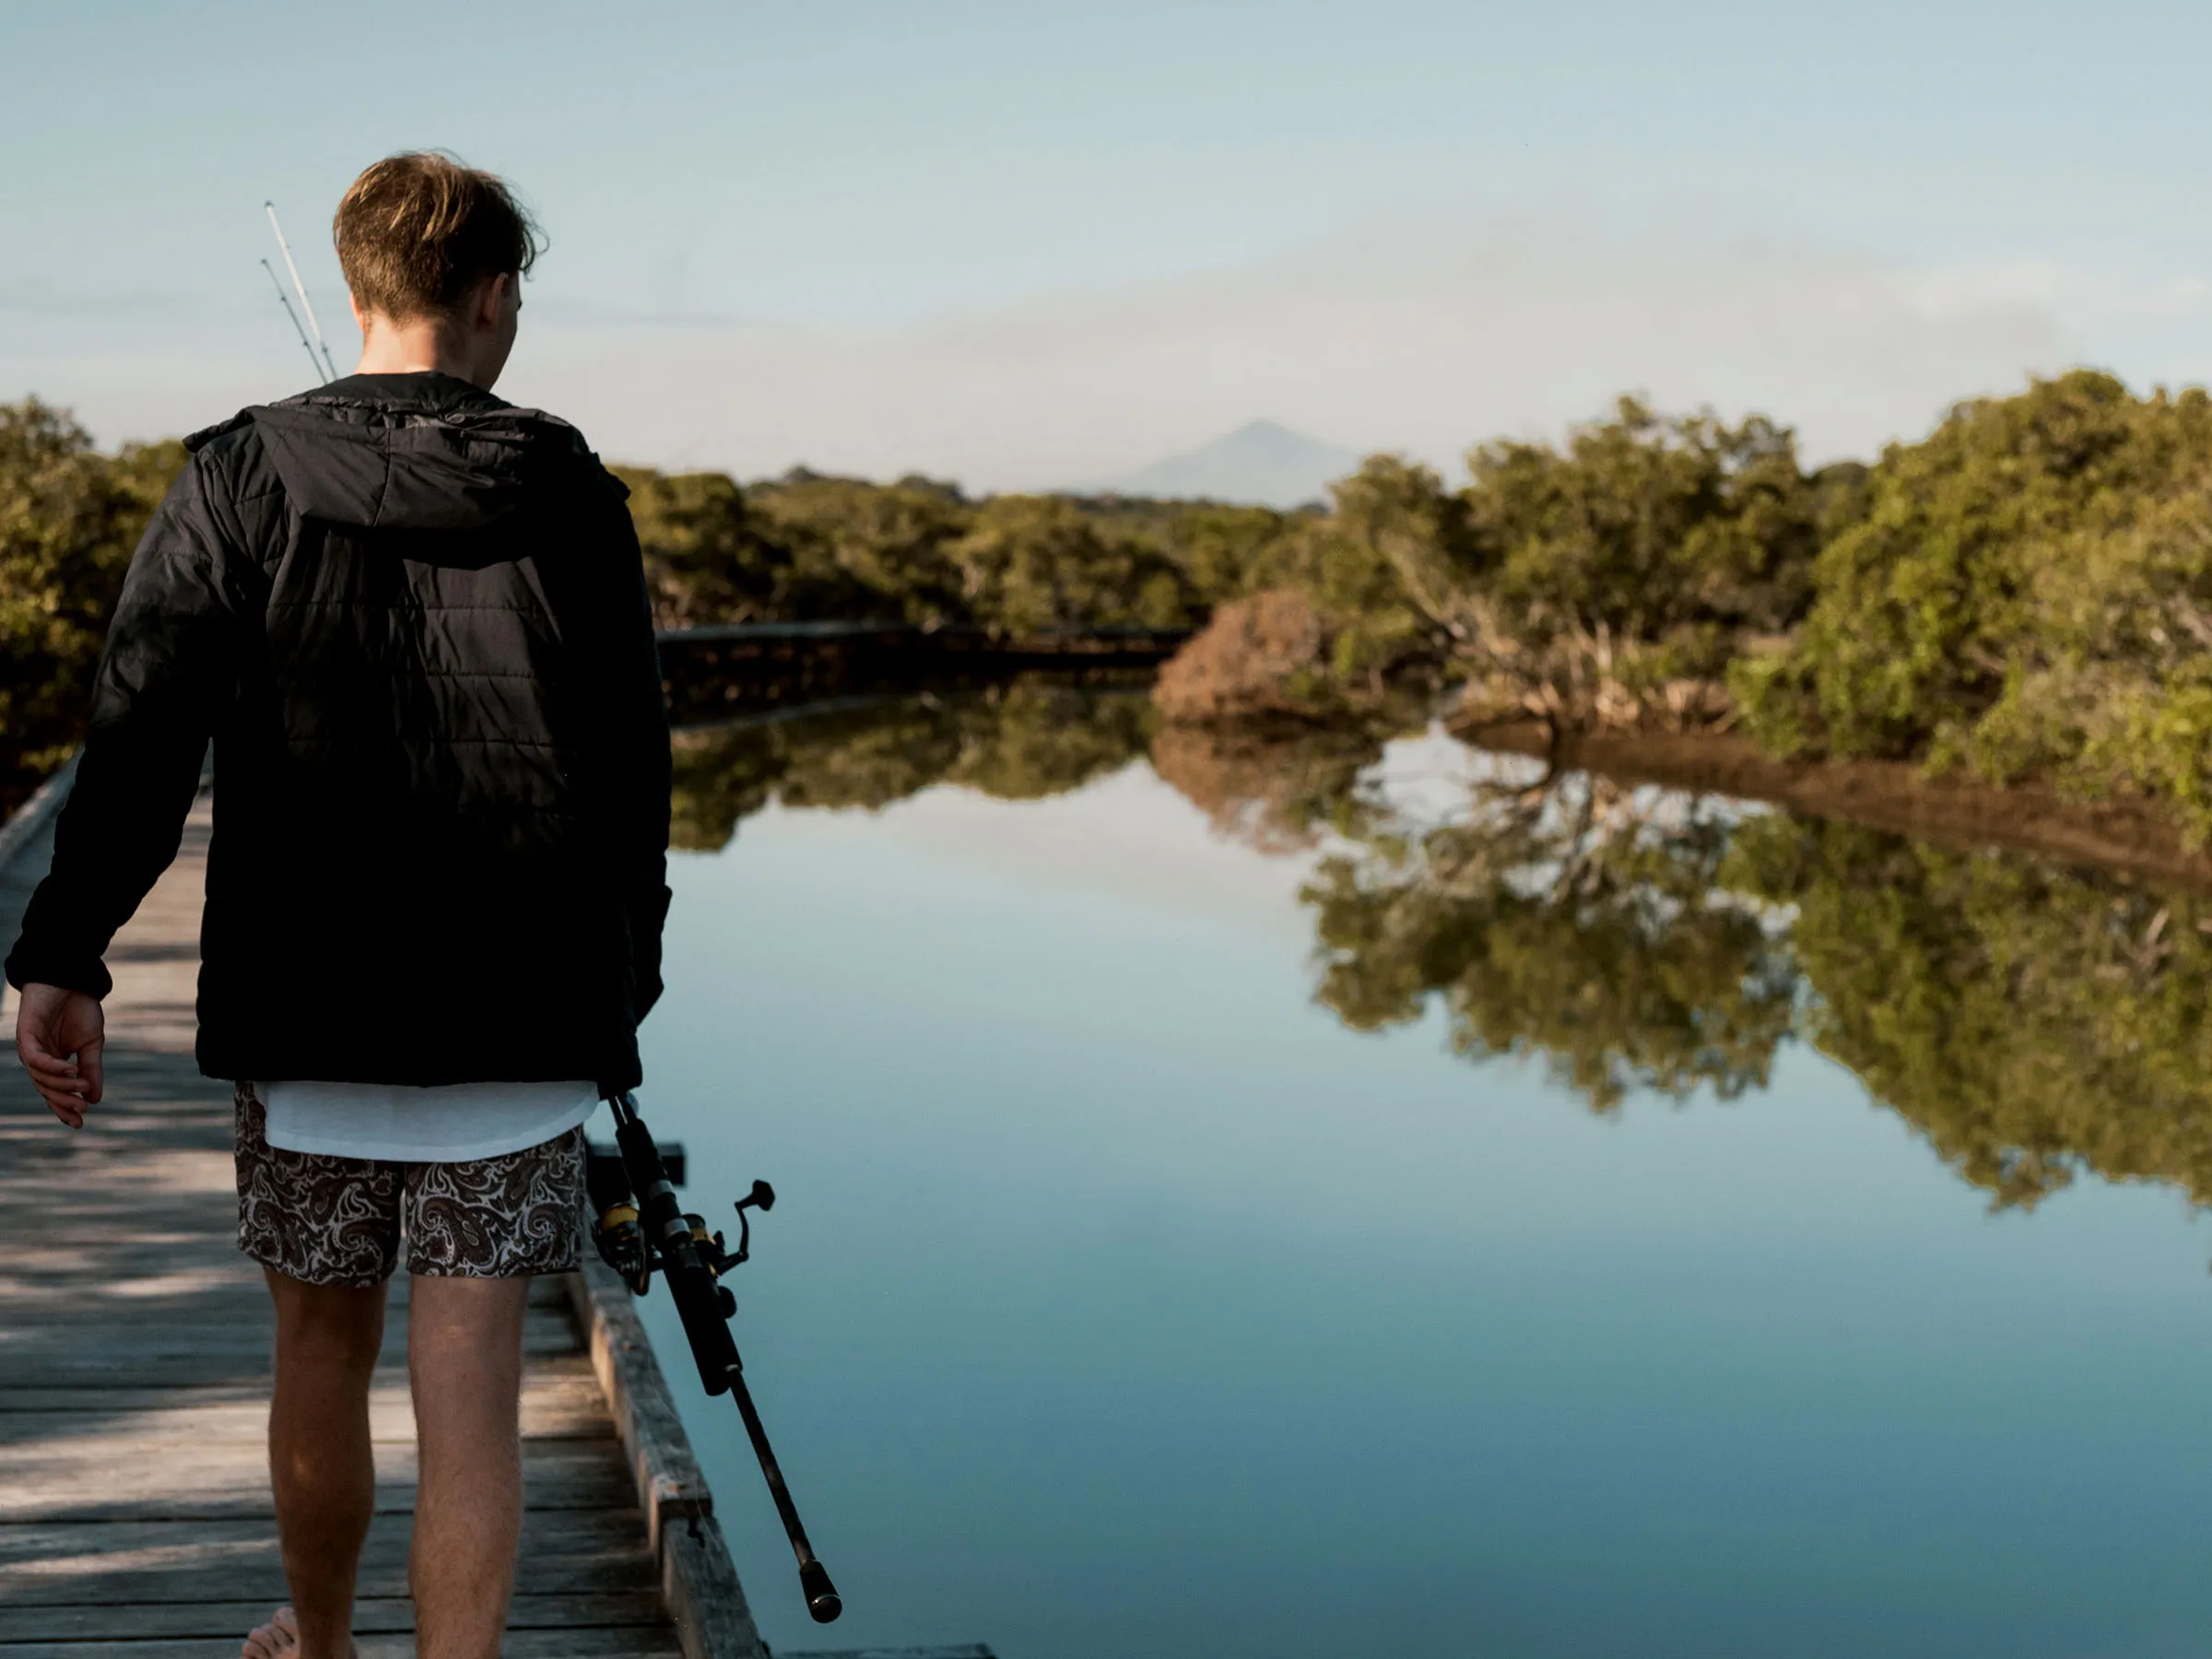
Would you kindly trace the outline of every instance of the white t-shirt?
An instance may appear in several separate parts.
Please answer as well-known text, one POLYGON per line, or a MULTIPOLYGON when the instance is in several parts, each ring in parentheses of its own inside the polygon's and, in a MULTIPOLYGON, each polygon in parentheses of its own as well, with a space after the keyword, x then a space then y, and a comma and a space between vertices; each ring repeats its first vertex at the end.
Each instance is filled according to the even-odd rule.
POLYGON ((581 1082, 479 1083, 429 1087, 321 1082, 262 1082, 254 1089, 265 1107, 269 1146, 291 1151, 401 1162, 453 1162, 500 1156, 544 1143, 586 1122, 600 1101, 595 1084, 581 1082))

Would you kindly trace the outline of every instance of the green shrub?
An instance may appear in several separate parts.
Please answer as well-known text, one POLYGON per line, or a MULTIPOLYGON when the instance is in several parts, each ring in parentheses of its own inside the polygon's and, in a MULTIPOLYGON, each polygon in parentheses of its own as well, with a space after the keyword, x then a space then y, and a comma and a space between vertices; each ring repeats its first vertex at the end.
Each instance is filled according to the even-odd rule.
POLYGON ((2080 795, 2137 791, 2171 799, 2199 839, 2212 830, 2212 401, 2200 390, 2136 398, 2112 376, 2077 371, 2012 397, 1960 404, 1925 442, 1892 445, 1868 477, 1866 518, 1826 545, 1814 568, 1818 600, 1787 651, 1737 663, 1730 680, 1756 737, 1775 752, 1905 758, 1968 767, 1993 782, 2041 775, 2080 795))
POLYGON ((0 787, 11 793, 61 762, 79 739, 105 630, 133 550, 151 512, 184 462, 180 443, 131 446, 114 457, 97 453, 88 436, 65 413, 32 400, 0 407, 0 787))
POLYGON ((1812 565, 1823 533, 1857 510, 1861 469, 1847 465, 1808 477, 1798 465, 1792 433, 1758 416, 1731 428, 1709 413, 1665 419, 1633 399, 1620 399, 1614 419, 1575 428, 1563 447, 1515 441, 1484 444, 1468 456, 1469 485, 1451 492, 1432 470, 1380 456, 1336 488, 1332 528, 1394 577, 1385 637, 1403 638, 1393 611, 1409 608, 1447 641, 1479 705, 1502 712, 1524 709, 1565 721, 1638 720, 1653 706, 1693 723, 1725 711, 1717 685, 1731 661, 1757 640, 1792 628, 1813 601, 1812 565))
POLYGON ((1165 629, 1187 626, 1193 618, 1190 594, 1180 571, 1157 547, 1082 510, 1066 497, 999 495, 980 504, 965 534, 947 548, 970 620, 1012 636, 1088 627, 1133 626, 1165 629))

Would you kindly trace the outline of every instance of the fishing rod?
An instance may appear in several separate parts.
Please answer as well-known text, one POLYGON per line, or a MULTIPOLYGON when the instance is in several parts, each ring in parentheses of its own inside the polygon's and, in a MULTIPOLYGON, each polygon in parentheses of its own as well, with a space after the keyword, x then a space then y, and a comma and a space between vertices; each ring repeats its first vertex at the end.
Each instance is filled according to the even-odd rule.
POLYGON ((720 1277, 749 1257, 749 1207, 767 1212, 774 1204, 773 1189, 759 1180, 735 1206, 741 1228, 737 1247, 730 1252, 721 1232, 709 1232, 703 1217, 681 1211, 668 1167, 629 1092, 609 1090, 605 1096, 616 1117, 618 1158, 594 1156, 587 1160, 594 1246, 635 1296, 647 1294, 656 1267, 668 1286, 707 1394, 732 1394, 797 1561, 801 1588, 809 1614, 818 1623, 831 1622, 841 1613, 841 1600, 822 1563, 817 1559, 743 1376, 743 1367, 729 1324, 737 1310, 734 1295, 720 1277))
POLYGON ((325 373, 324 364, 318 360, 306 331, 269 262, 265 258, 259 262, 276 288, 276 295, 319 378, 326 385, 332 377, 325 373))
MULTIPOLYGON (((273 202, 265 200, 265 208, 283 259, 312 333, 315 346, 321 352, 319 372, 323 372, 325 382, 337 378, 330 354, 309 296, 299 272, 273 202)), ((315 356, 315 350, 310 349, 311 361, 315 356)), ((301 337, 304 346, 307 339, 303 331, 301 337)))

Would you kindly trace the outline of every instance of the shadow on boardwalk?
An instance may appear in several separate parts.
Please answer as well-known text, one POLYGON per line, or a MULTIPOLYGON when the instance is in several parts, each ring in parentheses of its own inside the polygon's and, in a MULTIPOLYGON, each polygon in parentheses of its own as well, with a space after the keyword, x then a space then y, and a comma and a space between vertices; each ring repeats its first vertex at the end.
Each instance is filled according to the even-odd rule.
MULTIPOLYGON (((112 951, 108 1098, 82 1133, 61 1128, 11 1064, 0 1071, 0 1651, 10 1659, 229 1659, 244 1631, 285 1598, 263 1450, 270 1364, 270 1318, 258 1268, 236 1251, 229 1088, 198 1076, 190 1053, 200 887, 208 822, 203 800, 179 858, 112 951)), ((509 1654, 676 1655, 679 1651, 629 1469, 560 1281, 544 1280, 533 1299, 524 1416, 527 1508, 509 1654)), ((365 1656, 408 1652, 405 1564, 415 1485, 413 1423, 404 1369, 406 1281, 397 1280, 371 1406, 380 1477, 357 1622, 365 1656)), ((0 872, 0 932, 10 938, 49 849, 38 837, 0 872)))
MULTIPOLYGON (((8 1057, 0 1069, 0 1659, 233 1659, 243 1634, 287 1597, 268 1488, 265 1444, 271 1359, 271 1318, 259 1268, 236 1250, 229 1086, 200 1077, 191 1054, 200 905, 210 815, 203 795, 175 863, 112 948, 106 1098, 79 1133, 60 1126, 8 1057)), ((713 1523, 702 1479, 693 1501, 708 1506, 684 1543, 656 1547, 638 1492, 667 1477, 628 1446, 602 1383, 567 1280, 543 1278, 532 1288, 522 1416, 526 1509, 505 1654, 516 1659, 767 1659, 713 1523), (717 1613, 672 1624, 667 1597, 717 1613)), ((354 1623, 362 1659, 395 1659, 413 1651, 405 1575, 416 1483, 414 1424, 404 1365, 407 1277, 395 1277, 371 1408, 379 1480, 354 1623)), ((13 941, 27 898, 52 854, 49 830, 0 853, 0 937, 13 941)), ((662 1386, 641 1332, 624 1359, 629 1394, 662 1386)), ((912 1651, 911 1659, 992 1659, 981 1645, 912 1651)), ((661 1453, 691 1464, 678 1428, 661 1453)), ((13 1032, 14 994, 0 996, 0 1018, 13 1032)), ((782 1659, 878 1659, 878 1655, 792 1654, 782 1659)), ((602 1358, 608 1346, 605 1317, 593 1313, 602 1358)))

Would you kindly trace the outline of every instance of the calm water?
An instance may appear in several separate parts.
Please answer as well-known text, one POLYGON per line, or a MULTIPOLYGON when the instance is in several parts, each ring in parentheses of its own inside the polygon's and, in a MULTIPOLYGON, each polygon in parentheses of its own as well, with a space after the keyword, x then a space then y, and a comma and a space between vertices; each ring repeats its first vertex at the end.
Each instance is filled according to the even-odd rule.
POLYGON ((1006 1659, 1252 1655, 2199 1654, 2212 1642, 2212 1231, 2194 1224, 2191 1192, 2212 1194, 2197 991, 2212 982, 2197 902, 2102 879, 1565 780, 1529 796, 1490 787, 1532 779, 1441 741, 1148 742, 1139 700, 1019 693, 989 705, 916 707, 686 740, 678 823, 667 999, 648 1026, 648 1118, 691 1147, 696 1204, 768 1176, 781 1197, 737 1279, 749 1376, 849 1614, 831 1632, 811 1628, 734 1410, 698 1394, 664 1294, 646 1304, 766 1636, 776 1649, 987 1641, 1006 1659))

